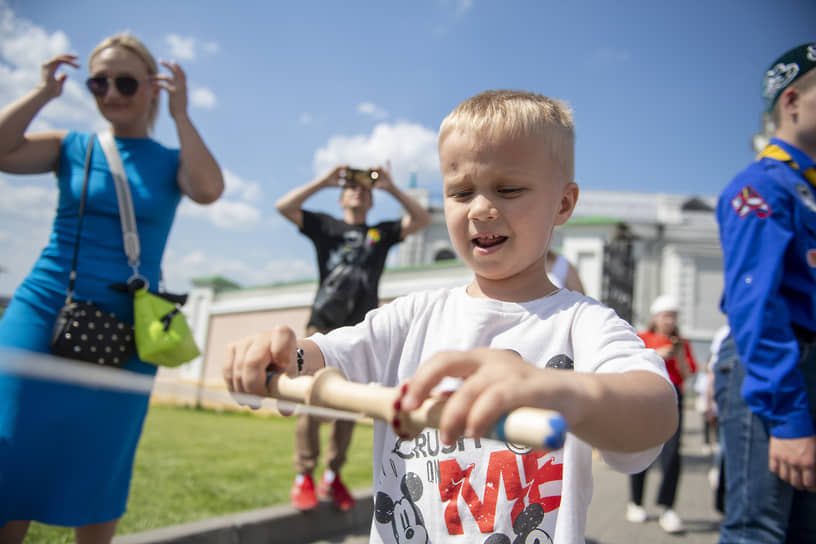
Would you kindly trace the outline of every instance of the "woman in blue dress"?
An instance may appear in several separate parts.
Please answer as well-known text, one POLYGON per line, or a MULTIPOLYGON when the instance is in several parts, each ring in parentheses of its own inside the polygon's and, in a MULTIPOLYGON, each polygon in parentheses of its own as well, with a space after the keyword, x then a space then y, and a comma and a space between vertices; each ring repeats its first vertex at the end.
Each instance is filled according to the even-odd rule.
MULTIPOLYGON (((88 389, 0 373, 0 543, 22 543, 31 521, 75 528, 77 542, 107 543, 112 539, 117 522, 125 510, 133 462, 148 403, 148 396, 88 389)), ((144 45, 129 33, 106 38, 90 53, 88 87, 114 136, 130 184, 141 245, 140 273, 154 286, 159 283, 161 259, 180 198, 184 194, 199 203, 212 203, 223 193, 223 179, 218 165, 188 116, 185 74, 177 64, 162 62, 170 74, 159 74, 156 61, 144 45), (170 113, 177 127, 180 149, 168 149, 148 137, 157 116, 160 90, 167 92, 170 113)), ((0 111, 0 171, 18 174, 56 172, 59 191, 57 212, 48 244, 19 288, 0 321, 0 349, 16 348, 46 354, 56 314, 64 303, 77 231, 78 211, 83 184, 85 155, 92 135, 61 130, 31 134, 25 130, 41 108, 61 94, 67 74, 56 71, 63 66, 79 67, 76 55, 59 55, 42 65, 42 81, 35 89, 0 111)), ((109 285, 126 282, 133 274, 124 251, 115 185, 99 142, 94 137, 75 288, 75 299, 88 300, 132 323, 133 303, 131 295, 112 290, 109 285)), ((134 357, 124 366, 128 370, 153 376, 157 368, 134 357)))

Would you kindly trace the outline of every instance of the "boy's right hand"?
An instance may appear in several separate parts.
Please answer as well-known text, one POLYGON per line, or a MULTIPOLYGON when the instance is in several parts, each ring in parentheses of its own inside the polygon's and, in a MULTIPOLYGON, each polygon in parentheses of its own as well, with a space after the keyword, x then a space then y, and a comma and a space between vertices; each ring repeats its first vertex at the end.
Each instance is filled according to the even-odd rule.
POLYGON ((439 428, 441 441, 447 445, 453 444, 460 436, 477 437, 488 436, 500 417, 518 408, 526 406, 559 411, 566 417, 570 414, 564 409, 573 403, 568 400, 561 402, 557 400, 571 397, 563 393, 574 379, 574 373, 551 369, 541 369, 526 361, 516 353, 508 349, 477 348, 466 351, 450 351, 438 352, 420 365, 413 377, 409 380, 401 402, 403 410, 416 410, 445 377, 463 378, 462 382, 458 389, 450 394, 441 414, 439 428))
POLYGON ((291 376, 296 375, 295 354, 297 347, 297 339, 293 330, 285 326, 277 326, 271 331, 244 338, 228 345, 222 372, 228 391, 236 393, 246 393, 259 396, 267 396, 267 376, 269 372, 287 373, 291 376))

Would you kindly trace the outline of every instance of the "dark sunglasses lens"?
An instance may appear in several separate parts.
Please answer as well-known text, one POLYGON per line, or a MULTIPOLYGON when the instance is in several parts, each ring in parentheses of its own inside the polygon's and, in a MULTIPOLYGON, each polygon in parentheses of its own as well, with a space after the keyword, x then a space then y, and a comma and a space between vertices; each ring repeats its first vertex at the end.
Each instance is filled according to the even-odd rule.
POLYGON ((89 90, 93 95, 98 96, 103 96, 107 93, 108 87, 108 82, 106 78, 102 77, 93 77, 86 80, 86 85, 89 90))
POLYGON ((120 76, 115 79, 115 84, 117 89, 121 95, 126 96, 132 96, 137 92, 139 84, 138 80, 132 77, 128 76, 120 76))

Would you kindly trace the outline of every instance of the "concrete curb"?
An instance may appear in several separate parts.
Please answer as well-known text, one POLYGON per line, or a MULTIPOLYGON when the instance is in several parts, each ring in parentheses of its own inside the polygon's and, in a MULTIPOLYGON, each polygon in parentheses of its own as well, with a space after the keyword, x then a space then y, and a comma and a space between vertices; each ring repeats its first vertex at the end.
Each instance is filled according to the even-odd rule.
POLYGON ((357 504, 350 512, 340 512, 329 503, 323 501, 315 511, 303 513, 287 505, 271 507, 157 529, 115 537, 112 544, 253 544, 274 542, 278 544, 300 544, 334 537, 357 531, 365 531, 370 527, 373 516, 373 495, 371 489, 352 492, 357 504))

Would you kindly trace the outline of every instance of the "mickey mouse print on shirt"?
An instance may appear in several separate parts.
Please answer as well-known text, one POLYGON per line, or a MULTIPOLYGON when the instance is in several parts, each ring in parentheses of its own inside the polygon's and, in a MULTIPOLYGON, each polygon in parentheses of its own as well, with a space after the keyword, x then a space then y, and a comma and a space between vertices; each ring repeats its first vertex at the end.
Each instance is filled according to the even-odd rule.
MULTIPOLYGON (((525 543, 551 544, 561 501, 563 474, 563 450, 543 451, 487 439, 460 438, 454 445, 442 445, 437 429, 427 429, 410 440, 403 440, 393 435, 394 445, 380 470, 375 503, 376 531, 382 542, 401 544, 434 542, 435 538, 447 542, 475 542, 477 537, 486 544, 525 543)), ((544 366, 572 371, 574 365, 570 356, 560 354, 550 358, 544 366)))

